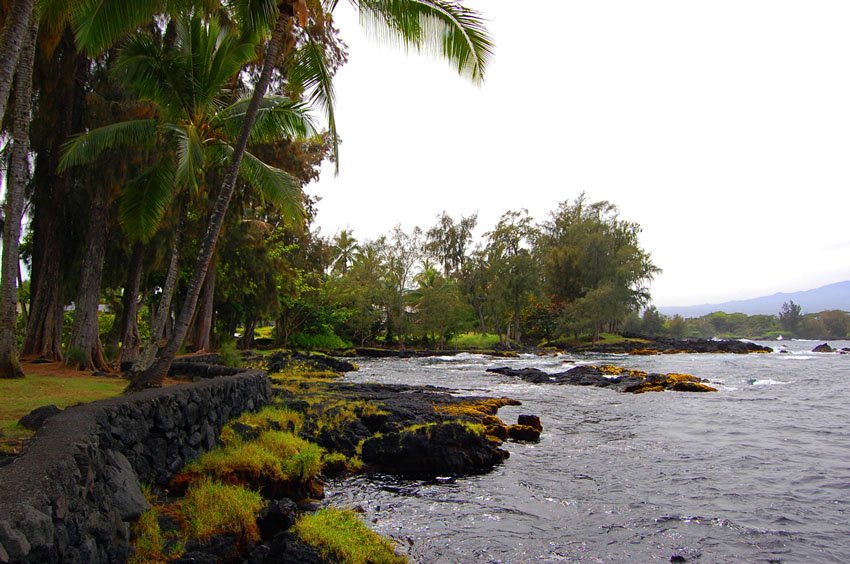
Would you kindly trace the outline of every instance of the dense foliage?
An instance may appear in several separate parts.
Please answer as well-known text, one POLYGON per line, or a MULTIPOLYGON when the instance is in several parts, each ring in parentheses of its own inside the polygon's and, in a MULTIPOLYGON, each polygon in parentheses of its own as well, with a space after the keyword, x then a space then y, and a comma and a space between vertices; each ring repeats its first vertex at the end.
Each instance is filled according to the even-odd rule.
POLYGON ((697 318, 683 318, 679 314, 671 317, 662 315, 653 307, 649 307, 639 316, 635 314, 630 315, 623 325, 624 331, 651 336, 666 336, 680 338, 696 337, 701 338, 738 338, 761 339, 791 338, 814 339, 845 339, 850 337, 850 313, 842 311, 834 310, 802 314, 802 307, 792 301, 784 304, 777 315, 748 315, 741 313, 716 312, 697 318))
MULTIPOLYGON (((348 55, 332 19, 338 3, 313 0, 198 2, 99 1, 45 2, 0 2, 0 97, 6 178, 0 319, 0 377, 22 377, 17 355, 59 360, 82 369, 113 369, 122 364, 132 366, 133 388, 160 384, 179 348, 208 349, 240 332, 249 346, 258 322, 274 320, 281 340, 297 337, 308 344, 343 345, 332 329, 341 319, 328 300, 325 276, 329 244, 310 234, 311 205, 300 187, 316 177, 324 159, 338 160, 333 77, 348 55), (326 131, 318 134, 310 112, 324 114, 326 131), (114 311, 112 328, 100 327, 102 309, 114 311), (29 271, 32 293, 18 294, 29 271), (28 220, 20 249, 21 222, 28 220)), ((472 82, 481 82, 493 45, 480 15, 458 3, 441 0, 351 0, 362 21, 379 38, 440 57, 472 82)))

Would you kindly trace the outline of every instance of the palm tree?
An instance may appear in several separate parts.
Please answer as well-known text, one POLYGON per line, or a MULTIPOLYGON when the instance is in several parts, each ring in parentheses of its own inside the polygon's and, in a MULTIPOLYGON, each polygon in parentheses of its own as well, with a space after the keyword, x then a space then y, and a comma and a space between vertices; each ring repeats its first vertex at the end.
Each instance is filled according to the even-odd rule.
MULTIPOLYGON (((301 45, 289 70, 289 79, 305 85, 311 93, 311 101, 322 105, 327 113, 336 152, 331 75, 317 43, 309 36, 307 23, 325 20, 325 13, 311 13, 305 0, 283 0, 263 15, 274 15, 275 25, 266 49, 263 67, 244 117, 243 128, 234 149, 230 166, 217 197, 200 250, 194 272, 187 289, 187 294, 170 339, 157 361, 133 382, 136 388, 160 384, 167 373, 188 329, 199 295, 235 185, 238 171, 260 104, 268 89, 273 69, 282 53, 284 44, 301 45)), ((459 72, 479 83, 483 78, 484 68, 492 50, 492 43, 478 14, 456 3, 443 0, 350 0, 360 10, 361 20, 387 38, 396 38, 406 47, 434 51, 452 63, 459 72)), ((338 0, 328 0, 322 9, 332 12, 338 4, 338 0)))
POLYGON ((34 17, 35 0, 15 0, 11 4, 0 35, 0 120, 4 117, 8 100, 12 89, 14 75, 19 63, 19 59, 28 41, 28 32, 31 28, 34 17))
POLYGON ((335 257, 333 263, 333 270, 339 272, 344 276, 347 272, 350 265, 354 262, 356 254, 359 250, 359 246, 351 231, 352 230, 342 230, 334 237, 333 246, 335 257))
POLYGON ((32 71, 37 31, 37 25, 30 25, 30 30, 24 42, 15 78, 15 112, 12 128, 12 148, 6 184, 7 190, 4 208, 2 271, 0 285, 0 361, 0 378, 17 378, 24 376, 18 361, 18 353, 16 344, 17 294, 16 284, 19 273, 19 242, 24 199, 24 189, 28 179, 29 157, 29 130, 32 102, 32 71))
MULTIPOLYGON (((124 147, 140 148, 158 154, 154 164, 126 186, 122 198, 120 216, 125 229, 133 239, 146 240, 159 228, 167 210, 174 208, 177 228, 172 245, 172 256, 157 317, 152 330, 152 341, 134 370, 143 370, 152 362, 165 324, 177 278, 181 210, 189 199, 198 196, 204 186, 205 173, 226 163, 234 151, 231 144, 242 125, 246 99, 225 105, 233 96, 230 86, 241 68, 254 57, 255 45, 213 18, 207 20, 195 16, 178 19, 173 47, 166 46, 156 37, 141 35, 130 40, 120 53, 117 66, 128 88, 152 103, 157 115, 153 118, 121 122, 96 129, 72 139, 67 145, 60 167, 64 168, 91 163, 109 149, 124 147)), ((287 173, 267 165, 246 151, 238 172, 241 179, 261 193, 266 200, 294 219, 302 217, 300 184, 287 173)), ((306 136, 315 131, 304 106, 281 95, 262 99, 251 137, 252 142, 267 143, 293 136, 306 136)), ((97 350, 96 302, 88 304, 76 316, 69 347, 79 351, 71 360, 84 368, 97 367, 97 359, 84 353, 97 350)))

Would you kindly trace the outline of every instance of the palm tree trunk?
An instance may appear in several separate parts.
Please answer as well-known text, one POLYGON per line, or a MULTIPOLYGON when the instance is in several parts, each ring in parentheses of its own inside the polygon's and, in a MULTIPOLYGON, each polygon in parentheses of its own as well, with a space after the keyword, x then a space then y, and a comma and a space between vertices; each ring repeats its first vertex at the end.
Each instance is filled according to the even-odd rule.
POLYGON ((205 277, 202 293, 200 297, 200 305, 197 309, 189 334, 189 339, 195 351, 211 351, 211 340, 210 338, 214 308, 214 300, 216 277, 216 264, 214 258, 205 277))
POLYGON ((92 189, 92 198, 90 212, 90 223, 86 239, 84 255, 80 275, 80 283, 75 303, 75 314, 66 357, 66 365, 82 370, 110 370, 104 354, 99 332, 98 315, 102 273, 104 264, 108 228, 107 221, 109 211, 105 187, 95 186, 92 189))
POLYGON ((29 24, 33 17, 34 0, 15 0, 9 8, 6 21, 0 36, 0 120, 4 117, 13 82, 13 77, 27 39, 27 31, 33 27, 29 24))
POLYGON ((16 331, 17 319, 17 280, 20 272, 19 251, 19 243, 24 200, 24 191, 29 175, 29 127, 31 118, 32 86, 32 75, 37 25, 32 25, 23 45, 15 80, 16 109, 12 129, 13 144, 7 179, 7 190, 4 211, 2 267, 2 281, 0 281, 0 318, 0 378, 18 378, 24 375, 18 360, 16 331))
POLYGON ((241 132, 234 149, 231 163, 215 201, 204 238, 201 244, 195 269, 187 289, 187 294, 176 321, 171 337, 155 363, 150 368, 132 378, 131 389, 140 389, 153 386, 160 386, 168 371, 184 339, 195 310, 202 285, 214 251, 235 186, 238 173, 252 127, 256 119, 260 104, 267 91, 273 69, 281 52, 287 29, 289 16, 285 11, 281 11, 274 30, 266 50, 263 67, 246 112, 241 132))
POLYGON ((139 357, 140 349, 140 340, 138 330, 138 300, 144 255, 144 245, 140 242, 136 242, 133 248, 127 282, 122 297, 122 313, 120 325, 120 337, 121 348, 118 359, 119 366, 124 362, 134 363, 139 357))
POLYGON ((145 371, 151 367, 161 346, 167 322, 171 312, 171 304, 177 284, 177 279, 179 272, 179 250, 183 227, 183 220, 181 216, 173 238, 170 254, 170 260, 162 295, 157 308, 155 318, 151 328, 148 341, 141 354, 130 369, 129 376, 132 381, 145 371))

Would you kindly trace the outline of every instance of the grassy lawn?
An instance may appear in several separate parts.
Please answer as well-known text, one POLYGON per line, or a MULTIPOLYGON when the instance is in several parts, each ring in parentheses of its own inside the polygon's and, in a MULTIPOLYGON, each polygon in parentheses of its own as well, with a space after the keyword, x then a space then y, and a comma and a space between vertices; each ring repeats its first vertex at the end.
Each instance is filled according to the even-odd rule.
POLYGON ((651 342, 645 339, 631 338, 624 337, 620 335, 616 334, 606 333, 601 333, 599 340, 596 341, 597 344, 614 344, 626 342, 631 342, 648 343, 651 342))
POLYGON ((490 334, 483 334, 471 332, 454 336, 447 344, 449 348, 468 349, 491 349, 500 342, 498 335, 490 334))
POLYGON ((58 363, 32 365, 25 363, 23 367, 26 374, 25 378, 12 380, 0 379, 0 450, 8 450, 16 446, 17 441, 29 436, 33 433, 18 426, 17 421, 35 408, 46 405, 53 404, 61 408, 80 403, 85 403, 121 394, 128 383, 123 379, 106 377, 91 377, 88 373, 66 370, 58 363))

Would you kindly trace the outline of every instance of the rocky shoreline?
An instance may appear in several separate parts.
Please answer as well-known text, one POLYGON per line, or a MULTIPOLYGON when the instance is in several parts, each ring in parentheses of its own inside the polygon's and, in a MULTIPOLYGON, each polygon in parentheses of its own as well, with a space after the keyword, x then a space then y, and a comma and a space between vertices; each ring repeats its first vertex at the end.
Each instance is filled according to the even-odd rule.
POLYGON ((601 353, 642 355, 665 354, 673 354, 730 353, 734 354, 767 353, 773 352, 773 349, 752 342, 733 339, 688 339, 655 338, 651 339, 637 339, 608 344, 602 343, 589 343, 566 348, 566 352, 581 353, 601 353))
POLYGON ((454 390, 425 386, 354 384, 336 381, 338 375, 357 368, 352 362, 319 354, 273 353, 260 361, 271 377, 272 395, 270 405, 257 414, 244 416, 228 424, 222 432, 224 455, 212 453, 185 468, 166 489, 159 492, 156 521, 160 537, 172 539, 163 545, 164 554, 174 549, 181 529, 180 520, 172 517, 188 490, 210 475, 224 483, 244 485, 261 493, 268 501, 256 518, 256 536, 248 542, 239 532, 227 532, 186 540, 175 562, 247 562, 256 563, 299 562, 312 563, 336 561, 334 557, 304 543, 294 532, 300 517, 322 511, 317 501, 322 499, 325 479, 363 472, 386 474, 409 478, 440 479, 487 472, 510 457, 503 447, 506 440, 538 441, 543 428, 538 417, 530 414, 521 415, 516 424, 507 424, 496 416, 500 407, 520 404, 515 399, 456 395, 454 390), (208 462, 215 457, 241 458, 234 449, 264 443, 282 434, 290 434, 303 450, 293 456, 303 458, 312 447, 321 453, 321 462, 313 471, 284 475, 259 468, 253 470, 233 462, 226 472, 208 462))
POLYGON ((625 393, 640 393, 664 391, 691 392, 714 392, 718 390, 708 385, 708 381, 689 374, 665 374, 651 373, 610 365, 595 366, 591 365, 580 365, 563 372, 548 373, 536 368, 525 368, 517 369, 508 367, 490 368, 487 372, 519 378, 530 383, 587 386, 606 388, 625 393))

